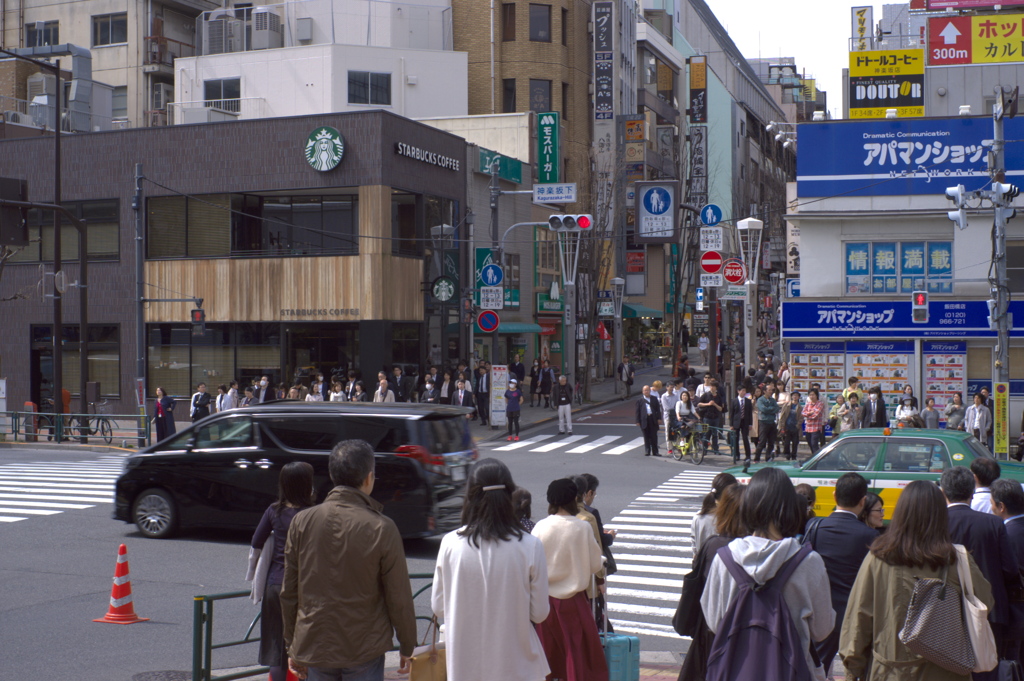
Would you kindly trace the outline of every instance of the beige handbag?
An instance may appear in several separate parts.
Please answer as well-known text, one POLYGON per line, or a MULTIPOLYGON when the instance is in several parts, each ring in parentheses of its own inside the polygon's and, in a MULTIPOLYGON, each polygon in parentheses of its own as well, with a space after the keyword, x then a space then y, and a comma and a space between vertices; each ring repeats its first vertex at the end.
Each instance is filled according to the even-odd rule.
POLYGON ((438 626, 437 618, 433 617, 424 635, 423 643, 418 647, 414 649, 411 659, 411 667, 409 677, 409 681, 446 681, 447 675, 445 642, 438 642, 438 626), (433 637, 429 646, 426 641, 428 637, 433 637))
POLYGON ((957 569, 962 588, 964 617, 976 660, 976 664, 973 669, 974 672, 989 672, 998 665, 999 659, 993 632, 988 619, 989 609, 975 596, 967 549, 961 545, 954 545, 957 552, 957 569))

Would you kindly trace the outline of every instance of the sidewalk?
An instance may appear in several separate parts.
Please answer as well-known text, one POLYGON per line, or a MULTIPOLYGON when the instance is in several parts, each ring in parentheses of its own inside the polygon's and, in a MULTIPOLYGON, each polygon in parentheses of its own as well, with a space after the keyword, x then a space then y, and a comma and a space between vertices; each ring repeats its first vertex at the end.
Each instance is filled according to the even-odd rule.
MULTIPOLYGON (((669 652, 647 652, 641 651, 640 675, 641 681, 676 681, 678 677, 683 655, 669 652)), ((408 681, 408 675, 402 675, 397 672, 398 662, 397 653, 387 653, 385 665, 386 669, 384 677, 385 681, 408 681)))

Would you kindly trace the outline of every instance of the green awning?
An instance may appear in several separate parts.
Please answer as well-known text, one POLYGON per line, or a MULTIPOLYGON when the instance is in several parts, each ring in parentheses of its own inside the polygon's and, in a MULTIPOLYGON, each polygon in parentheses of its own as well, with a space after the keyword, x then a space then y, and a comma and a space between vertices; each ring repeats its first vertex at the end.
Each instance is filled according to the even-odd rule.
MULTIPOLYGON (((536 323, 516 322, 500 322, 497 330, 499 334, 517 334, 538 333, 542 333, 542 327, 536 323)), ((447 330, 449 334, 458 334, 462 327, 456 323, 448 324, 447 330)), ((474 334, 486 334, 478 325, 474 324, 474 334)))
POLYGON ((623 303, 622 308, 623 318, 639 318, 643 317, 658 318, 664 318, 664 313, 658 310, 636 303, 623 303))

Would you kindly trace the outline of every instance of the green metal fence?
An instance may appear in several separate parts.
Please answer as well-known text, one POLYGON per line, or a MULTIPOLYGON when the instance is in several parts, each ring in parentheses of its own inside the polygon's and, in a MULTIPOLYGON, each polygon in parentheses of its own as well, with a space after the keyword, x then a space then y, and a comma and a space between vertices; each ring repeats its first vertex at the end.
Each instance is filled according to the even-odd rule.
MULTIPOLYGON (((213 677, 213 651, 256 643, 260 641, 260 637, 252 637, 252 633, 260 619, 259 613, 250 623, 243 637, 239 640, 217 643, 213 641, 214 618, 214 604, 219 601, 249 597, 250 590, 194 596, 193 607, 192 681, 230 681, 266 674, 270 669, 265 666, 256 666, 228 674, 213 677)), ((412 573, 409 580, 433 580, 433 573, 412 573)), ((412 593, 414 600, 433 586, 431 581, 412 593)), ((416 619, 430 621, 430 617, 420 616, 416 619)))
POLYGON ((139 415, 87 414, 68 414, 58 415, 48 412, 27 412, 9 411, 0 413, 0 436, 3 440, 29 442, 48 442, 122 446, 137 446, 141 442, 148 442, 150 435, 150 419, 139 415))

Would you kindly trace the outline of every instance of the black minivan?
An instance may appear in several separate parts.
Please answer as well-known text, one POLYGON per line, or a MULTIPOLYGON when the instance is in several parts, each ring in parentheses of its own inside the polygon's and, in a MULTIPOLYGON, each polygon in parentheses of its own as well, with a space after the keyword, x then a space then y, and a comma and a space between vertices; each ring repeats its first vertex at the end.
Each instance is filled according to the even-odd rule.
POLYGON ((384 513, 394 520, 403 537, 426 537, 459 528, 468 467, 478 456, 468 425, 468 408, 419 404, 307 402, 283 400, 217 413, 126 459, 124 470, 116 483, 114 519, 136 524, 145 537, 164 538, 184 528, 204 527, 254 529, 267 507, 277 499, 279 470, 290 461, 307 461, 314 467, 317 501, 322 501, 332 486, 328 473, 328 454, 339 440, 363 439, 376 451, 375 484, 372 496, 384 505, 384 513))

